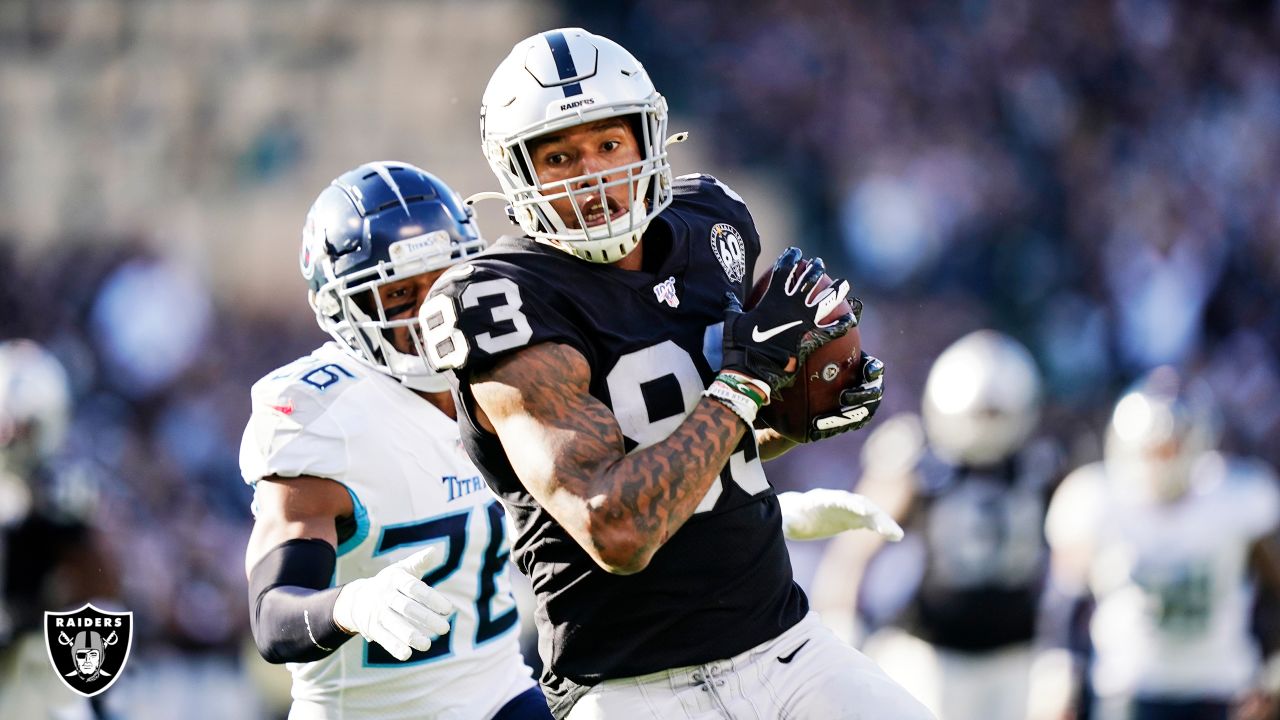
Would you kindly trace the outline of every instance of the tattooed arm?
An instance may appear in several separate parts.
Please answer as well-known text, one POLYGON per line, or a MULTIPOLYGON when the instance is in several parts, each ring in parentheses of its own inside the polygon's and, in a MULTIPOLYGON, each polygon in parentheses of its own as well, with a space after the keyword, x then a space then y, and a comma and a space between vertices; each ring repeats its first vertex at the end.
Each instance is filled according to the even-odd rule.
POLYGON ((526 489, 601 567, 614 574, 631 574, 644 569, 655 552, 686 522, 713 483, 746 430, 746 426, 726 405, 703 397, 681 424, 664 441, 627 455, 617 420, 609 408, 589 394, 590 370, 584 357, 568 345, 545 343, 509 355, 489 371, 473 375, 470 382, 482 425, 499 435, 508 458, 526 489))

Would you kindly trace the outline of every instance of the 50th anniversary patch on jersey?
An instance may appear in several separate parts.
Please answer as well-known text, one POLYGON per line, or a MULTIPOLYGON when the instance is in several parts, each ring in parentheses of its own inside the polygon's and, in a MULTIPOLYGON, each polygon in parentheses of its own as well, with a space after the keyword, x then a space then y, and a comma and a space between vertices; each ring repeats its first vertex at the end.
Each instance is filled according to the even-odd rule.
POLYGON ((68 688, 86 698, 98 695, 114 684, 128 659, 132 640, 132 612, 115 613, 99 610, 90 603, 70 612, 45 612, 45 638, 50 660, 56 673, 68 688))

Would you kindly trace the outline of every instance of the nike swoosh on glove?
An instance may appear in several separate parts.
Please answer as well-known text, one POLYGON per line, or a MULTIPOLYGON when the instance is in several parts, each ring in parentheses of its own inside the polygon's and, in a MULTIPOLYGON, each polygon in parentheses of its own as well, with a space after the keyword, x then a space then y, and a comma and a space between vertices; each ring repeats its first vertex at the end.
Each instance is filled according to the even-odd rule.
POLYGON ((877 358, 862 352, 862 368, 863 382, 859 385, 842 391, 840 397, 841 407, 834 412, 818 415, 811 419, 808 434, 810 441, 822 440, 847 432, 860 429, 869 424, 881 404, 883 396, 883 387, 884 363, 877 358))
POLYGON ((368 641, 377 643, 399 660, 408 660, 413 650, 426 651, 433 640, 451 629, 448 618, 454 611, 453 603, 421 580, 422 575, 434 565, 432 558, 437 548, 429 547, 383 569, 371 578, 359 579, 347 583, 338 594, 333 611, 334 622, 343 630, 361 635, 368 641))
POLYGON ((785 492, 778 495, 782 515, 783 533, 788 540, 810 540, 826 538, 847 530, 870 529, 891 542, 900 541, 904 534, 898 523, 887 513, 866 497, 852 492, 832 489, 815 489, 803 493, 795 492, 785 492))
POLYGON ((798 369, 814 349, 846 333, 857 321, 852 311, 825 323, 821 322, 849 293, 849 282, 834 279, 830 286, 820 291, 815 288, 826 272, 822 258, 812 258, 802 272, 799 266, 802 254, 798 248, 792 247, 784 251, 775 262, 767 289, 754 307, 744 311, 736 294, 728 293, 723 338, 723 370, 734 371, 764 382, 775 395, 794 381, 795 371, 787 372, 786 368, 792 358, 796 358, 798 369))

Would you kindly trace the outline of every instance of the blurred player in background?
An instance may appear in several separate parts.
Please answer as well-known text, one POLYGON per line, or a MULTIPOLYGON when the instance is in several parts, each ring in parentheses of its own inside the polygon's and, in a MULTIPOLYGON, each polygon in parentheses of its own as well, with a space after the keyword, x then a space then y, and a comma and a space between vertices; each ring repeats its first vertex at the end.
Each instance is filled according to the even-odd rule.
POLYGON ((865 650, 943 720, 1024 720, 1027 716, 1032 645, 1048 558, 1042 527, 1050 492, 1059 478, 1060 455, 1050 441, 1031 439, 1039 417, 1041 380, 1032 356, 1020 343, 998 332, 983 329, 960 338, 936 359, 924 390, 923 418, 907 413, 888 419, 869 437, 863 451, 864 474, 856 487, 905 525, 909 540, 878 553, 881 545, 868 535, 844 535, 830 543, 814 581, 815 606, 829 625, 852 643, 861 639, 863 623, 857 612, 860 594, 871 625, 893 624, 869 641, 865 650))
MULTIPOLYGON (((785 511, 764 475, 760 460, 787 449, 776 433, 752 431, 757 409, 793 378, 796 361, 856 323, 853 313, 820 323, 849 291, 845 281, 811 292, 824 273, 820 259, 799 271, 800 250, 788 249, 774 265, 771 288, 750 311, 740 308, 761 246, 742 198, 710 175, 672 177, 666 149, 667 107, 638 60, 613 41, 576 28, 544 32, 520 42, 494 72, 482 101, 483 150, 526 237, 503 237, 484 255, 445 272, 422 314, 432 363, 455 373, 460 423, 469 452, 507 506, 516 525, 515 558, 536 591, 544 689, 557 717, 847 717, 924 718, 928 713, 876 667, 821 626, 793 578, 782 531, 785 511)), ((832 532, 875 522, 876 514, 835 499, 796 494, 792 526, 832 532)), ((870 360, 865 384, 843 390, 844 406, 826 417, 817 439, 864 426, 879 403, 881 363, 870 360)))
POLYGON ((113 565, 91 522, 98 492, 95 478, 85 467, 60 461, 58 455, 71 417, 71 392, 64 366, 46 349, 29 340, 0 341, 0 718, 52 717, 65 718, 93 717, 101 712, 100 697, 88 702, 61 684, 49 662, 43 632, 44 612, 74 610, 90 600, 102 601, 117 595, 113 565))
POLYGON ((1273 470, 1257 461, 1216 452, 1216 417, 1206 389, 1189 385, 1172 369, 1164 366, 1150 373, 1116 404, 1108 432, 1104 460, 1072 471, 1054 497, 1045 528, 1053 550, 1053 577, 1060 587, 1092 596, 1096 604, 1088 629, 1093 648, 1086 675, 1096 706, 1086 699, 1080 715, 1105 720, 1215 720, 1274 717, 1276 672, 1262 674, 1259 644, 1250 629, 1255 582, 1263 583, 1270 606, 1259 610, 1275 618, 1274 598, 1280 587, 1280 547, 1276 543, 1280 498, 1273 470))
POLYGON ((316 198, 303 231, 301 266, 318 322, 335 340, 266 376, 252 387, 252 414, 241 445, 241 473, 255 489, 255 524, 246 555, 253 634, 262 656, 273 663, 288 662, 294 676, 292 718, 546 718, 546 704, 519 652, 517 612, 509 587, 505 517, 460 445, 453 404, 445 380, 426 367, 416 326, 418 307, 443 269, 484 249, 470 212, 445 183, 415 167, 399 163, 368 163, 340 176, 316 198))

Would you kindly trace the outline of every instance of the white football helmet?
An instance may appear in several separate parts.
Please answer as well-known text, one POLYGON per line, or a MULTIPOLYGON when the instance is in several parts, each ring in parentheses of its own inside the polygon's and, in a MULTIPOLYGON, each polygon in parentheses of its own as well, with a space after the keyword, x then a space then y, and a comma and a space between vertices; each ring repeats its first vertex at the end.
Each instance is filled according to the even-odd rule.
POLYGON ((672 202, 672 174, 666 151, 667 105, 639 61, 617 43, 577 27, 544 32, 519 42, 493 74, 483 96, 481 114, 483 152, 497 178, 517 222, 529 236, 591 262, 612 263, 633 251, 648 224, 672 202), (528 142, 536 137, 586 123, 617 117, 630 117, 642 158, 636 163, 543 185, 535 176, 528 142), (589 227, 583 216, 583 204, 593 198, 605 203, 605 188, 625 184, 628 189, 630 212, 589 227), (572 199, 579 227, 571 229, 549 203, 566 198, 572 199))
POLYGON ((19 339, 0 342, 0 466, 22 474, 59 449, 65 436, 71 411, 71 393, 67 374, 62 364, 49 352, 33 341, 19 339))
POLYGON ((1108 475, 1145 500, 1163 502, 1176 500, 1186 493, 1192 482, 1192 469, 1197 460, 1216 446, 1219 428, 1216 408, 1207 388, 1202 385, 1188 385, 1173 368, 1165 366, 1153 370, 1137 382, 1116 404, 1107 435, 1104 453, 1108 475))
POLYGON ((992 330, 979 330, 961 338, 944 351, 935 362, 926 381, 922 414, 929 443, 937 455, 946 461, 976 466, 991 466, 1012 455, 1032 433, 1039 419, 1041 379, 1033 358, 1025 347, 1008 336, 992 330))

